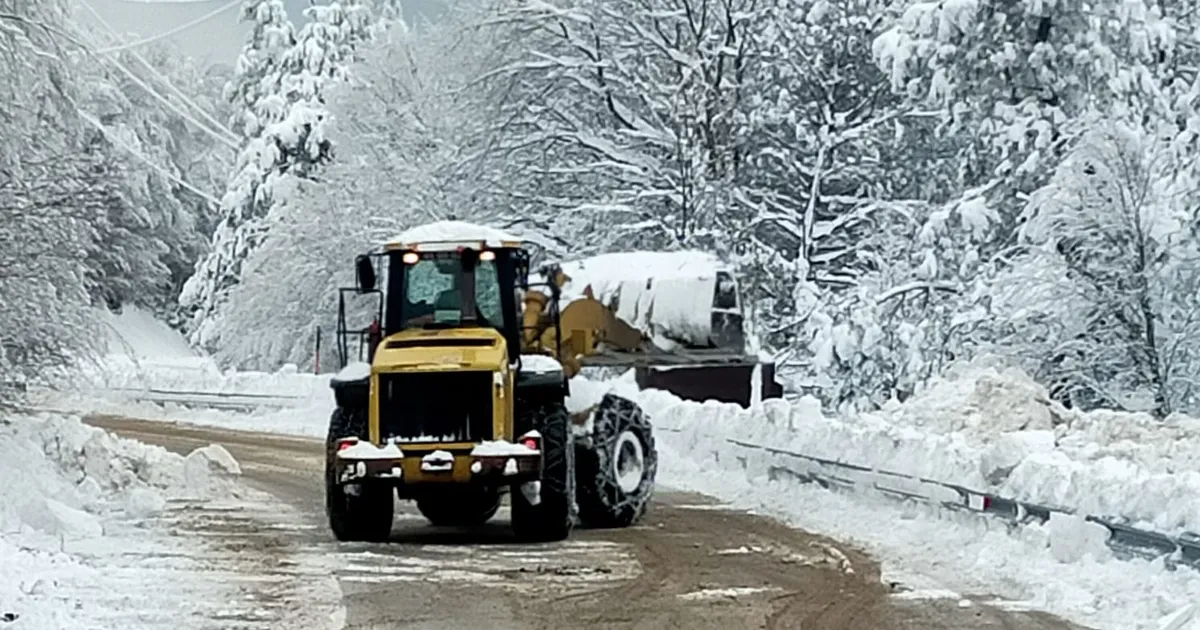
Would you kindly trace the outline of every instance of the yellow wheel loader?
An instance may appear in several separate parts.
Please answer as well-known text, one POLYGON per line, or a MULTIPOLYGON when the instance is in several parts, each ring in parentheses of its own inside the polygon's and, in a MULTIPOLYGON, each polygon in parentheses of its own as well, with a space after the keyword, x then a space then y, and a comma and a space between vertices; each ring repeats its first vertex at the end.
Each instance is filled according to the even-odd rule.
POLYGON ((531 278, 529 256, 520 239, 491 228, 446 220, 410 229, 376 251, 356 258, 356 287, 343 289, 339 299, 338 349, 343 368, 330 380, 337 405, 328 428, 325 475, 327 516, 336 539, 347 541, 385 541, 391 534, 394 496, 412 501, 433 525, 468 527, 483 524, 497 513, 503 493, 510 494, 512 527, 519 538, 535 542, 568 538, 577 519, 592 527, 626 527, 642 518, 653 490, 658 457, 650 424, 636 403, 609 393, 585 414, 568 414, 569 381, 588 360, 601 359, 600 365, 629 365, 643 369, 674 354, 638 340, 640 333, 614 316, 614 304, 597 299, 591 285, 560 310, 563 289, 572 287, 561 266, 547 266, 531 278), (347 324, 345 296, 349 293, 378 296, 378 307, 370 326, 353 330, 347 324), (358 360, 350 360, 352 340, 358 338, 358 360))

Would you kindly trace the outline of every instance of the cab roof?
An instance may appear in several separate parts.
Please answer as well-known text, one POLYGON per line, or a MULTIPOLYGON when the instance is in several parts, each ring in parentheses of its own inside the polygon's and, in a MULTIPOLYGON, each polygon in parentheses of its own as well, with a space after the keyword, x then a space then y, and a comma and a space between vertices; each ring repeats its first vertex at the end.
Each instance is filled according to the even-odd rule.
POLYGON ((445 251, 468 247, 477 249, 490 248, 518 248, 522 246, 522 239, 492 227, 455 220, 444 220, 421 225, 408 229, 385 242, 384 250, 445 251))

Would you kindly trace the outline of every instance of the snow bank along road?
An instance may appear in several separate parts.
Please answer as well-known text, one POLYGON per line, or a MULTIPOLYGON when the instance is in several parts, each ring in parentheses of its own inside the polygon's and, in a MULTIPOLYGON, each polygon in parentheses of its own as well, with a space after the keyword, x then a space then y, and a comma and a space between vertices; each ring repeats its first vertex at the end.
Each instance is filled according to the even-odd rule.
POLYGON ((271 585, 273 593, 289 592, 282 584, 312 579, 295 567, 326 566, 341 587, 346 628, 597 628, 696 629, 784 628, 865 630, 1005 629, 1022 630, 1077 628, 1043 614, 1003 611, 964 599, 918 600, 895 595, 880 580, 879 567, 858 551, 760 517, 731 511, 698 497, 663 490, 642 525, 618 531, 582 530, 565 543, 527 546, 512 543, 503 509, 492 525, 471 532, 433 528, 403 503, 390 545, 336 544, 325 530, 321 478, 323 451, 319 440, 105 416, 90 416, 87 423, 180 453, 213 443, 223 445, 240 462, 245 481, 289 504, 292 523, 263 511, 228 512, 212 519, 205 533, 231 551, 257 560, 237 563, 249 574, 230 578, 271 585))

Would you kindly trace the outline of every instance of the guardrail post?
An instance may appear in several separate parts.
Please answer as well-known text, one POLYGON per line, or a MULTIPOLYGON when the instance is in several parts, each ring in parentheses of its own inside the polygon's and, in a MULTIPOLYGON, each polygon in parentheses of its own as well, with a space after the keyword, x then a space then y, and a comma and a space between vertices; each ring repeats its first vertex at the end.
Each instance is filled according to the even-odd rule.
POLYGON ((314 375, 319 375, 320 371, 321 334, 321 327, 317 325, 316 330, 315 348, 314 359, 314 375))

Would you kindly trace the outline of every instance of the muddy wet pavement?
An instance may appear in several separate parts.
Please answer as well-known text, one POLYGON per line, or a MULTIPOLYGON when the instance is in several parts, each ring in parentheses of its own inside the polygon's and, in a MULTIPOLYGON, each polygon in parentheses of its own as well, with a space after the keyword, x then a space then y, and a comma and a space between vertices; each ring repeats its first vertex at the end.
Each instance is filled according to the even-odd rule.
POLYGON ((239 585, 244 598, 216 614, 212 609, 195 610, 215 628, 280 628, 295 624, 299 610, 310 604, 332 609, 330 625, 356 629, 614 629, 969 630, 1059 630, 1079 627, 1040 613, 1004 611, 973 600, 905 600, 880 581, 878 564, 850 546, 781 525, 769 519, 723 509, 707 498, 661 490, 642 524, 626 530, 577 530, 568 542, 521 546, 512 540, 505 507, 490 524, 472 531, 430 527, 410 504, 399 503, 391 544, 347 544, 334 542, 325 525, 322 478, 323 446, 317 440, 112 417, 91 417, 87 422, 125 436, 182 453, 213 443, 224 445, 241 464, 246 482, 270 500, 171 512, 177 534, 205 538, 206 557, 193 559, 239 585))

